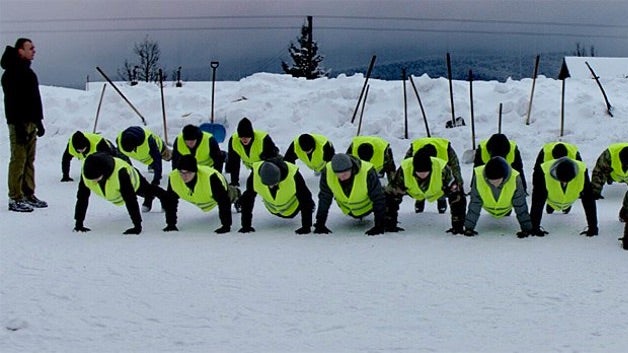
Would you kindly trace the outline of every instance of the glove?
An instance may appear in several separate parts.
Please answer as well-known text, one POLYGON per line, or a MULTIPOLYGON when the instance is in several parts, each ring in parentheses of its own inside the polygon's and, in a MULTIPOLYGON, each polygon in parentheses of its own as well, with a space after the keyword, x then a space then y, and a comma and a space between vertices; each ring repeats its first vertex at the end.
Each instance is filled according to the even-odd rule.
POLYGON ((129 235, 133 234, 134 235, 138 235, 141 233, 142 229, 142 227, 137 225, 133 227, 128 229, 123 232, 124 235, 129 235))
POLYGON ((37 123, 37 133, 36 133, 38 137, 40 137, 44 136, 45 132, 45 129, 42 122, 40 121, 41 122, 37 123))
POLYGON ((530 233, 531 235, 539 237, 543 237, 548 234, 550 233, 546 231, 541 227, 536 228, 538 229, 533 229, 530 233))
POLYGON ((222 225, 221 227, 214 230, 215 233, 219 234, 223 234, 229 232, 230 232, 230 226, 222 225))
POLYGON ((466 236, 472 237, 473 236, 478 235, 478 232, 473 229, 466 228, 463 234, 466 236))
POLYGON ((75 227, 74 227, 73 231, 78 232, 88 232, 92 230, 83 226, 82 222, 80 223, 76 222, 75 227))
POLYGON ((463 227, 455 226, 446 231, 446 233, 451 233, 454 235, 461 234, 465 234, 465 231, 463 227))
POLYGON ((580 232, 580 235, 585 235, 588 237, 597 236, 598 234, 598 228, 596 227, 592 227, 594 228, 589 228, 584 231, 580 232))
POLYGON ((532 232, 523 230, 516 233, 516 234, 519 239, 526 238, 530 236, 532 232))
POLYGON ((63 175, 61 180, 59 181, 64 182, 70 182, 75 181, 68 175, 63 175))
POLYGON ((333 232, 324 225, 321 225, 315 224, 313 233, 318 234, 329 234, 333 232))
POLYGON ((240 233, 246 233, 255 232, 255 229, 251 226, 246 226, 241 228, 237 231, 240 233))
POLYGON ((16 141, 17 144, 21 145, 26 144, 27 140, 27 136, 26 131, 24 126, 20 124, 15 124, 14 126, 16 141))
POLYGON ((311 227, 309 226, 304 226, 300 228, 295 230, 295 233, 301 235, 307 234, 311 233, 311 227))
POLYGON ((167 225, 166 227, 161 230, 165 232, 175 231, 179 231, 178 227, 175 225, 167 225))
POLYGON ((384 234, 385 230, 384 227, 377 225, 373 227, 365 232, 366 235, 372 236, 382 234, 384 234))

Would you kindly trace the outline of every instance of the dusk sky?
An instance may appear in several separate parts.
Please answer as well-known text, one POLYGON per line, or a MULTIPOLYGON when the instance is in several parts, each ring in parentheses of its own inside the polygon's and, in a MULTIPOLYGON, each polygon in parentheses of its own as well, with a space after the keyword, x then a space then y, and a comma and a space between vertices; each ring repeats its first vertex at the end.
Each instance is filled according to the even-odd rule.
POLYGON ((4 45, 13 45, 17 37, 28 37, 34 41, 37 53, 33 66, 42 84, 81 86, 88 74, 92 80, 101 80, 94 68, 99 66, 117 80, 117 69, 123 67, 125 59, 134 60, 133 45, 148 36, 159 43, 162 53, 161 63, 168 73, 180 66, 187 68, 202 68, 214 60, 220 61, 219 75, 246 75, 257 71, 279 72, 281 59, 288 60, 288 47, 291 41, 295 41, 307 15, 314 16, 314 39, 318 42, 320 54, 325 55, 324 66, 333 70, 367 65, 372 55, 378 55, 378 63, 406 60, 449 52, 453 54, 508 54, 519 55, 549 52, 573 52, 578 42, 587 48, 594 45, 597 56, 628 56, 628 27, 626 20, 628 1, 459 0, 369 1, 354 0, 316 1, 225 1, 159 0, 127 1, 83 0, 79 1, 57 0, 0 0, 0 37, 4 45))

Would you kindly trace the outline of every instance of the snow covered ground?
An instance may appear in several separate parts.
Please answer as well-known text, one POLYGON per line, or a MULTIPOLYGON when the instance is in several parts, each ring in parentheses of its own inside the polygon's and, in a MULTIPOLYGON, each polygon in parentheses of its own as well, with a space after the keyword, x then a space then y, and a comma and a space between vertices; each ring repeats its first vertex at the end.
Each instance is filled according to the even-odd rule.
MULTIPOLYGON (((406 232, 369 237, 363 232, 372 226, 372 218, 360 222, 344 216, 332 205, 328 226, 334 234, 298 236, 292 232, 301 225, 298 219, 286 220, 271 216, 257 199, 253 222, 256 233, 240 234, 237 214, 230 234, 217 235, 211 231, 219 226, 217 211, 206 214, 184 202, 180 205, 179 233, 163 233, 164 215, 157 211, 145 214, 141 236, 120 235, 131 224, 126 211, 92 195, 85 225, 93 230, 83 235, 72 231, 77 182, 61 184, 61 156, 70 134, 76 130, 92 131, 102 83, 92 83, 90 91, 41 86, 48 133, 38 142, 37 169, 37 195, 51 206, 28 214, 17 214, 0 207, 0 350, 4 352, 579 352, 624 352, 628 343, 628 253, 618 245, 624 227, 616 218, 627 185, 606 185, 598 209, 600 236, 589 238, 577 235, 587 224, 579 201, 570 214, 544 215, 543 226, 551 233, 544 238, 516 239, 518 225, 514 216, 496 220, 484 213, 478 223, 479 236, 470 238, 448 235, 449 215, 439 215, 434 204, 427 204, 425 214, 414 214, 411 200, 404 199, 399 219, 406 232)), ((259 73, 236 82, 216 82, 215 117, 231 135, 241 117, 248 116, 256 128, 268 131, 283 152, 300 132, 324 133, 342 153, 358 130, 350 121, 364 79, 361 75, 307 81, 280 75, 259 73)), ((503 132, 519 144, 529 182, 536 155, 544 143, 559 139, 561 81, 540 77, 536 82, 530 126, 525 124, 532 80, 473 83, 477 141, 497 131, 499 103, 503 103, 503 132)), ((585 163, 592 169, 598 156, 610 143, 628 140, 628 79, 601 80, 615 109, 615 118, 606 115, 602 95, 592 79, 571 79, 567 81, 564 141, 578 144, 585 163)), ((416 99, 408 82, 409 138, 404 140, 402 82, 371 80, 361 134, 374 134, 389 139, 398 164, 413 138, 426 136, 416 99)), ((454 81, 455 112, 466 120, 468 126, 445 130, 445 122, 451 119, 447 80, 415 77, 433 135, 450 139, 460 158, 472 147, 468 82, 454 81)), ((169 83, 164 91, 170 143, 185 124, 208 122, 211 109, 211 83, 188 82, 180 89, 169 83)), ((107 87, 96 131, 113 140, 120 130, 142 122, 111 88, 107 87)), ((160 91, 155 84, 118 85, 146 118, 150 129, 163 136, 160 91)), ((6 193, 6 168, 9 152, 7 128, 0 128, 0 158, 5 172, 0 173, 0 189, 6 193)), ((301 170, 314 195, 318 192, 317 178, 306 167, 301 170)), ((467 190, 471 177, 471 164, 462 164, 467 190)), ((80 164, 73 160, 71 176, 78 181, 80 164)))

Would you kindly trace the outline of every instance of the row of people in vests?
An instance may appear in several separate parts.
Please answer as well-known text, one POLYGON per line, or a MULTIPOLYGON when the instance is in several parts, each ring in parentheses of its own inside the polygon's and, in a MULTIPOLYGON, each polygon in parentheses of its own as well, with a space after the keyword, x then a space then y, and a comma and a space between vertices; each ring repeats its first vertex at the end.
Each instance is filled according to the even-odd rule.
MULTIPOLYGON (((500 134, 496 134, 486 142, 485 146, 481 143, 476 154, 476 165, 491 157, 491 153, 498 156, 503 156, 511 160, 510 165, 518 174, 521 186, 514 188, 512 203, 516 211, 522 229, 518 235, 522 237, 532 234, 541 236, 547 233, 540 227, 540 215, 543 212, 537 212, 539 207, 535 207, 541 199, 541 210, 546 200, 548 204, 547 210, 549 212, 555 208, 560 209, 562 204, 552 204, 551 199, 541 191, 538 193, 533 193, 532 219, 537 221, 530 221, 531 227, 528 226, 527 215, 527 205, 525 205, 525 193, 526 195, 525 179, 522 172, 516 171, 516 169, 522 169, 521 158, 515 144, 507 139, 506 137, 500 134), (522 199, 520 195, 520 189, 524 190, 522 199), (539 213, 538 217, 535 213, 539 213), (525 207, 525 213, 523 210, 525 207), (523 203, 521 201, 523 198, 523 203)), ((429 138, 425 139, 419 139, 413 142, 408 154, 414 153, 417 157, 413 162, 414 169, 423 168, 431 169, 431 158, 435 158, 446 161, 446 164, 451 165, 451 160, 455 161, 454 167, 450 167, 454 182, 448 186, 455 186, 454 190, 450 189, 450 193, 457 190, 462 192, 462 179, 460 176, 459 167, 455 167, 458 163, 454 152, 449 143, 442 139, 436 139, 429 138), (425 149, 430 151, 418 155, 412 151, 415 150, 425 149), (441 155, 448 159, 438 158, 438 153, 439 149, 441 155), (430 159, 425 158, 426 154, 430 156, 430 159), (429 168, 423 166, 429 164, 429 168), (436 148, 439 144, 441 148, 436 148), (420 158, 424 162, 419 162, 420 158), (438 150, 435 153, 434 149, 438 150), (425 142, 430 141, 430 143, 425 142)), ((245 118, 239 123, 238 130, 232 137, 229 142, 229 153, 230 157, 234 153, 243 160, 244 164, 252 167, 251 160, 251 156, 256 154, 250 151, 255 151, 253 142, 257 140, 259 149, 262 151, 270 149, 271 153, 267 153, 266 160, 278 155, 278 151, 270 138, 266 133, 253 130, 249 120, 245 118), (239 141, 241 146, 237 145, 239 141), (248 151, 245 146, 249 147, 248 151)), ((311 160, 317 160, 314 156, 317 152, 323 160, 335 154, 329 152, 333 150, 333 146, 330 142, 325 140, 321 135, 314 135, 304 134, 295 139, 286 153, 286 157, 297 158, 303 160, 307 166, 316 171, 322 171, 321 166, 325 167, 325 163, 320 163, 314 164, 311 160), (314 144, 307 145, 312 142, 314 140, 314 144), (313 148, 306 148, 311 145, 313 148), (291 154, 296 156, 291 157, 291 154), (309 161, 309 165, 306 161, 309 161)), ((480 188, 472 182, 471 197, 469 212, 465 218, 463 210, 461 217, 459 212, 460 207, 452 207, 452 228, 449 230, 454 233, 463 233, 467 235, 473 235, 475 224, 479 215, 479 209, 483 207, 486 209, 492 207, 485 204, 484 199, 487 199, 487 191, 491 189, 489 185, 484 184, 480 181, 480 188), (466 229, 461 231, 461 219, 466 219, 466 229), (474 196, 474 190, 482 190, 482 186, 485 188, 483 196, 480 191, 474 196), (476 200, 480 200, 479 204, 476 200)), ((585 210, 589 227, 585 234, 590 235, 597 235, 597 222, 595 214, 595 202, 591 203, 588 191, 588 174, 585 167, 584 171, 586 175, 582 193, 585 210)), ((575 146, 562 143, 556 143, 554 147, 550 143, 539 154, 540 159, 543 155, 543 160, 547 158, 550 154, 550 147, 553 147, 551 150, 553 158, 559 156, 566 157, 565 152, 572 152, 574 149, 576 152, 571 159, 577 161, 579 158, 575 146), (569 146, 568 150, 565 146, 569 146)), ((561 164, 562 168, 556 168, 553 170, 554 176, 559 175, 563 175, 565 180, 563 183, 568 183, 575 178, 570 172, 562 173, 555 171, 564 170, 581 169, 582 165, 574 167, 571 161, 563 160, 559 163, 556 163, 556 167, 561 164)), ((375 229, 370 230, 370 233, 376 233, 380 230, 386 228, 392 230, 399 229, 396 225, 396 215, 394 211, 388 211, 386 217, 388 220, 385 222, 381 221, 376 223, 375 229), (383 226, 382 223, 389 224, 383 226)), ((497 180, 502 179, 502 183, 506 180, 510 180, 513 173, 509 173, 509 169, 502 166, 494 167, 491 164, 486 171, 497 180)), ((597 164, 599 165, 600 160, 611 160, 611 156, 616 155, 619 157, 620 165, 620 169, 622 168, 621 161, 625 150, 616 146, 612 146, 601 155, 597 164), (601 158, 607 155, 608 153, 608 158, 601 158), (613 153, 615 151, 618 153, 613 153)), ((402 181, 397 183, 397 189, 402 191, 400 192, 390 191, 396 189, 392 182, 393 176, 401 173, 389 173, 389 184, 386 189, 389 195, 398 194, 403 195, 404 189, 404 178, 398 178, 402 181)), ((606 179, 612 178, 618 181, 622 181, 621 177, 621 173, 611 172, 605 173, 598 173, 598 180, 602 177, 606 179)), ((235 174, 231 168, 232 180, 232 184, 239 184, 239 159, 238 160, 238 168, 235 174), (234 178, 234 174, 238 176, 234 178)), ((537 181, 536 177, 537 171, 540 167, 540 162, 538 159, 535 167, 535 184, 541 184, 545 180, 537 181)), ((383 149, 388 151, 384 155, 388 155, 387 161, 392 161, 392 153, 388 145, 383 149)), ((625 204, 620 212, 620 219, 625 220, 627 206, 625 204)), ((384 209, 393 210, 396 208, 393 201, 389 201, 384 209)), ((369 145, 368 143, 358 144, 358 147, 350 146, 349 150, 360 150, 360 146, 369 145)), ((605 182, 602 182, 599 191, 594 193, 594 198, 600 198, 601 188, 605 182)), ((545 187, 535 187, 535 190, 544 190, 545 189, 552 190, 555 188, 549 188, 545 187)), ((321 203, 321 195, 325 196, 322 187, 319 196, 319 203, 321 203)), ((538 175, 549 175, 552 170, 548 170, 538 175)), ((444 201, 445 192, 436 199, 444 201)), ((426 197, 412 197, 422 202, 426 197)), ((252 227, 248 226, 244 226, 241 230, 245 231, 252 227)), ((244 198, 244 194, 242 200, 245 201, 251 199, 248 195, 244 198)), ((299 232, 304 233, 306 227, 301 227, 299 232)), ((500 211, 493 214, 499 217, 502 212, 500 211)), ((477 175, 474 169, 474 182, 477 175)), ((456 197, 450 197, 450 204, 453 198, 456 201, 456 197)), ((495 162, 494 165, 504 164, 508 164, 495 162)), ((568 207, 562 208, 568 213, 568 207)), ((391 196, 387 199, 393 199, 397 198, 391 196)), ((243 226, 251 222, 243 222, 243 226)), ((324 221, 316 223, 324 225, 324 221)), ((517 180, 517 174, 512 179, 517 180)), ((426 185, 430 185, 423 182, 426 191, 426 185)), ((608 166, 613 166, 612 163, 608 163, 608 166)), ((494 197, 495 195, 495 190, 492 190, 494 197)), ((520 183, 515 182, 515 187, 520 183)), ((236 158, 230 158, 232 162, 236 158)), ((617 146, 621 147, 624 145, 620 144, 617 146)), ((371 156, 373 153, 373 149, 371 149, 371 156)), ((594 170, 594 181, 596 174, 594 170)), ((465 193, 461 192, 463 198, 465 193)), ((499 184, 494 188, 499 188, 499 184)), ((383 156, 380 161, 384 160, 383 156)), ((388 163, 380 163, 383 165, 388 163)), ((625 167, 623 172, 625 175, 625 167)), ((441 208, 439 204, 439 212, 441 208)), ((248 213, 244 213, 243 217, 248 213)), ((263 161, 263 158, 258 159, 263 161)), ((409 168, 406 165, 406 170, 409 168)), ((322 208, 319 205, 319 210, 322 208)), ((379 213, 375 212, 376 216, 379 213)), ((322 229, 323 233, 326 230, 322 229)), ((377 219, 382 217, 375 217, 377 219)), ((317 214, 317 220, 319 219, 317 214)))

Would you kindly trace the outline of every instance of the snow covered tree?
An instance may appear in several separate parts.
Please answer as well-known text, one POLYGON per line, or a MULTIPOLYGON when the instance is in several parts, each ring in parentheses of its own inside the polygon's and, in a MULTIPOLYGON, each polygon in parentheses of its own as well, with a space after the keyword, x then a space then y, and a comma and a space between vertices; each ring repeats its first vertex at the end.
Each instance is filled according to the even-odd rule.
POLYGON ((297 39, 299 47, 292 42, 290 44, 289 52, 294 64, 291 66, 283 60, 281 65, 284 72, 293 76, 294 77, 304 77, 307 79, 314 79, 326 76, 327 72, 320 65, 324 57, 318 53, 318 44, 313 40, 312 29, 312 17, 308 15, 308 22, 301 27, 301 36, 297 39))

